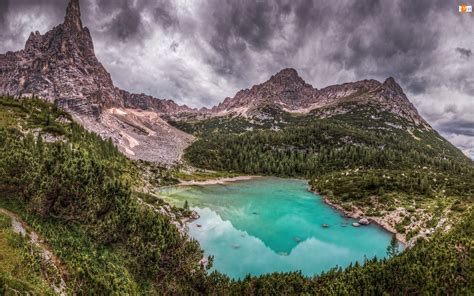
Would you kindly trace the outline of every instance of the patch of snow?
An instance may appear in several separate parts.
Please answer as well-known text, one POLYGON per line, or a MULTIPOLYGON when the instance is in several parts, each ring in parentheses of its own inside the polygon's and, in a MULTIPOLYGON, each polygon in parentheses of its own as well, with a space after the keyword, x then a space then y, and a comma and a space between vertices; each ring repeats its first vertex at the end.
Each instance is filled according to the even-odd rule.
POLYGON ((125 152, 130 155, 134 156, 135 154, 133 151, 126 147, 124 147, 125 152))
POLYGON ((123 137, 127 139, 130 148, 133 148, 139 145, 139 141, 134 138, 131 136, 125 133, 122 133, 123 137))
POLYGON ((118 108, 112 108, 112 112, 115 114, 122 115, 127 115, 127 113, 125 111, 118 108))
POLYGON ((394 124, 389 122, 385 122, 385 124, 391 127, 399 129, 402 129, 403 127, 399 125, 394 124))

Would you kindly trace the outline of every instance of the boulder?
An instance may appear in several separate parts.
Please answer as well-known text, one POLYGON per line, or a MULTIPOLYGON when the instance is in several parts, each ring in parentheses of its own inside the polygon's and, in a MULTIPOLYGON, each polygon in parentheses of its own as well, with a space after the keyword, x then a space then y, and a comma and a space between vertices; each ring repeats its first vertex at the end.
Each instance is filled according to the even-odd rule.
POLYGON ((199 264, 203 266, 204 267, 206 267, 208 264, 209 263, 207 258, 202 258, 199 262, 199 264))
POLYGON ((370 223, 370 221, 366 218, 361 218, 358 223, 362 225, 369 225, 370 223))
POLYGON ((199 214, 195 211, 191 211, 190 219, 192 220, 196 220, 200 218, 199 214))

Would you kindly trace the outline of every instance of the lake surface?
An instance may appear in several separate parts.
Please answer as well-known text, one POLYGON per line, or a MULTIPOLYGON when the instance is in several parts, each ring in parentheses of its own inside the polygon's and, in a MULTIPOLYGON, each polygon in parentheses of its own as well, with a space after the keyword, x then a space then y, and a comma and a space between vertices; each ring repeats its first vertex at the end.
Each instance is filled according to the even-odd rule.
POLYGON ((307 182, 299 180, 271 178, 259 178, 248 181, 235 182, 221 185, 174 187, 164 189, 159 193, 171 204, 182 207, 187 199, 191 208, 199 213, 200 218, 189 224, 189 234, 199 242, 206 254, 214 256, 213 268, 234 278, 241 278, 248 274, 257 275, 274 272, 300 271, 305 275, 311 276, 336 266, 344 267, 355 261, 363 262, 364 258, 385 257, 391 235, 376 225, 363 226, 356 228, 351 225, 355 220, 344 218, 340 213, 324 203, 321 198, 307 190, 307 182), (329 228, 324 228, 321 224, 328 224, 329 228))

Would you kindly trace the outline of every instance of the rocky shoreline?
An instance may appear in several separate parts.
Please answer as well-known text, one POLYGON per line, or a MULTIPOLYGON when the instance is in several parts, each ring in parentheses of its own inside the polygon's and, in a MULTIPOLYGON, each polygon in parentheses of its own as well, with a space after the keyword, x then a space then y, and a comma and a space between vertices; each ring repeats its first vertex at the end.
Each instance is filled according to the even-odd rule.
POLYGON ((323 201, 330 206, 336 209, 342 213, 346 217, 358 220, 361 225, 373 223, 381 227, 387 231, 395 235, 398 241, 402 243, 407 247, 408 242, 406 236, 396 231, 396 229, 387 221, 383 217, 379 217, 367 216, 362 210, 358 208, 354 208, 350 211, 345 209, 340 205, 332 201, 327 197, 320 195, 318 192, 310 190, 312 192, 316 194, 321 196, 323 201), (365 220, 368 222, 366 224, 365 220))
POLYGON ((236 177, 223 178, 198 181, 193 180, 189 181, 184 181, 180 180, 180 183, 176 185, 179 186, 184 186, 203 185, 213 185, 224 184, 234 182, 242 181, 246 181, 259 178, 262 178, 262 176, 238 176, 236 177))

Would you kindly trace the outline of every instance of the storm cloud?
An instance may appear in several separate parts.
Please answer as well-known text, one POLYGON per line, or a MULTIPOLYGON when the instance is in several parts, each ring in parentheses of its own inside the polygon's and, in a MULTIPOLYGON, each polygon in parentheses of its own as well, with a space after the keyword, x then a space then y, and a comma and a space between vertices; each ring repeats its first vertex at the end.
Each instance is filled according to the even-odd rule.
POLYGON ((472 51, 469 49, 461 48, 459 47, 455 49, 458 53, 462 56, 466 58, 470 58, 472 54, 472 51))
MULTIPOLYGON (((474 61, 471 50, 474 46, 474 14, 459 14, 457 3, 443 0, 397 1, 341 1, 281 0, 277 1, 243 0, 173 1, 169 0, 81 0, 83 21, 93 35, 97 55, 111 74, 117 86, 135 92, 144 92, 160 98, 171 98, 178 102, 196 107, 214 105, 241 89, 264 81, 284 67, 294 67, 306 81, 319 88, 334 84, 372 78, 380 81, 390 76, 397 80, 424 117, 439 131, 469 155, 474 156, 474 61)), ((0 52, 22 48, 30 32, 38 30, 43 33, 63 21, 67 0, 0 0, 0 52)))

